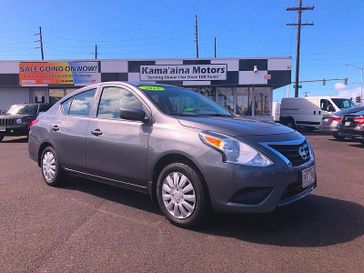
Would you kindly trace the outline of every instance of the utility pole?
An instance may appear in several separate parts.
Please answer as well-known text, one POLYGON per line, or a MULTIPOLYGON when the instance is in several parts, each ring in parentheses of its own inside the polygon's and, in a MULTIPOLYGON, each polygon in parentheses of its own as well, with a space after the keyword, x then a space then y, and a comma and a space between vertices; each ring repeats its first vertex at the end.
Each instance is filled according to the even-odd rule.
POLYGON ((199 52, 198 37, 198 18, 196 14, 195 16, 195 21, 194 25, 195 33, 195 38, 194 42, 195 40, 196 50, 196 58, 199 58, 199 52))
POLYGON ((36 49, 40 48, 41 52, 41 59, 44 60, 44 50, 43 43, 42 32, 42 28, 43 27, 39 26, 39 33, 34 34, 38 36, 39 36, 39 40, 35 41, 36 42, 40 42, 40 46, 38 47, 36 47, 36 49))
POLYGON ((217 56, 217 44, 216 37, 214 37, 214 58, 218 57, 217 56))
POLYGON ((97 44, 95 44, 94 51, 94 59, 98 59, 98 49, 97 44))
POLYGON ((302 0, 299 0, 299 6, 297 7, 289 7, 285 10, 290 11, 297 11, 298 13, 298 19, 297 23, 288 23, 287 26, 297 26, 297 35, 296 56, 296 61, 295 82, 295 97, 299 97, 299 85, 298 87, 299 79, 299 75, 300 57, 300 53, 301 33, 301 26, 313 26, 313 23, 303 23, 301 22, 302 16, 303 11, 308 10, 313 10, 315 6, 302 6, 302 0))

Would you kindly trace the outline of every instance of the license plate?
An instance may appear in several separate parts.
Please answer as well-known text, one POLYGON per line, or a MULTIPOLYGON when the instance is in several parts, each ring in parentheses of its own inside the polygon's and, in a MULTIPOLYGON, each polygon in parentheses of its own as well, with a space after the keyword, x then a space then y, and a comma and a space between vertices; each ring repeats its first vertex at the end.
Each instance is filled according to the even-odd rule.
POLYGON ((349 122, 348 120, 346 123, 345 121, 345 126, 350 126, 351 124, 350 120, 349 122))
POLYGON ((302 171, 302 187, 305 188, 306 188, 311 185, 314 184, 316 176, 315 167, 313 167, 303 170, 302 171))
POLYGON ((0 127, 0 132, 5 132, 6 130, 6 128, 4 127, 0 127))

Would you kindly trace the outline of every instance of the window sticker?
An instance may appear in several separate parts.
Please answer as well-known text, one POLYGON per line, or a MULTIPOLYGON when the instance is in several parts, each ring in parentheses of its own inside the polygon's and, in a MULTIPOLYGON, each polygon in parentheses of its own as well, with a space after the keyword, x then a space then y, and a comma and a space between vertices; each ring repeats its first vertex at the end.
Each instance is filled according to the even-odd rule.
POLYGON ((140 86, 138 87, 142 90, 155 91, 164 91, 165 89, 165 88, 160 86, 156 86, 142 85, 144 86, 140 86))

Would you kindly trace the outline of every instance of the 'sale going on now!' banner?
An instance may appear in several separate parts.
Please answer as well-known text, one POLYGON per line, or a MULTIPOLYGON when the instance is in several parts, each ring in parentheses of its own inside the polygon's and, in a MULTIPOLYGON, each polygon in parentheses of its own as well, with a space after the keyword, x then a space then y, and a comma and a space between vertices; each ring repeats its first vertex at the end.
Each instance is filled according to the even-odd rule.
POLYGON ((60 85, 66 85, 83 86, 100 82, 101 80, 101 75, 99 72, 99 67, 98 62, 19 62, 19 82, 21 86, 37 86, 60 85))

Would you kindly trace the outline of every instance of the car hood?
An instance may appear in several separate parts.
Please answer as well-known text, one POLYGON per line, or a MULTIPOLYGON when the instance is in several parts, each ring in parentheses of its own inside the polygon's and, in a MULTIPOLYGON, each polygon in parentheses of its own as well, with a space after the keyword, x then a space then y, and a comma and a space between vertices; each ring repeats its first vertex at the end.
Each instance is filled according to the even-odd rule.
POLYGON ((295 130, 285 126, 272 122, 261 122, 253 120, 238 118, 212 117, 179 117, 178 120, 180 124, 186 127, 196 128, 203 130, 209 130, 235 137, 256 136, 278 135, 283 134, 287 134, 295 132, 295 130))
POLYGON ((31 117, 35 117, 31 115, 18 115, 20 114, 15 115, 3 114, 1 116, 0 114, 0 119, 15 119, 22 118, 31 117))

